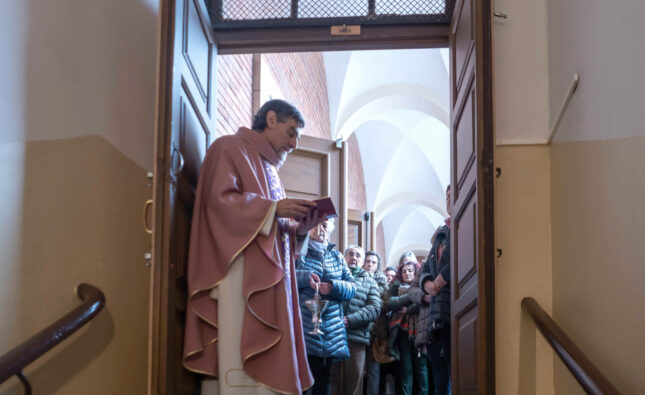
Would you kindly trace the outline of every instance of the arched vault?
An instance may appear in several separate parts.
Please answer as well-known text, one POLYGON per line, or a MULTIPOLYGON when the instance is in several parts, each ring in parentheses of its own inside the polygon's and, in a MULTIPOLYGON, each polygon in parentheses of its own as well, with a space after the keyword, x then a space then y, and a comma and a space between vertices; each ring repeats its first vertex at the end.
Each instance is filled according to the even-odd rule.
POLYGON ((415 110, 436 118, 445 125, 449 126, 449 111, 447 107, 447 103, 443 104, 440 98, 432 94, 432 92, 412 84, 390 84, 376 87, 362 93, 354 98, 342 111, 336 119, 335 132, 335 139, 340 138, 346 140, 362 123, 372 120, 378 115, 391 110, 402 109, 415 110))
POLYGON ((375 210, 375 221, 377 226, 385 217, 399 208, 407 205, 420 206, 426 207, 436 212, 445 218, 448 214, 445 210, 445 195, 437 195, 421 191, 405 191, 389 197, 380 204, 375 210))

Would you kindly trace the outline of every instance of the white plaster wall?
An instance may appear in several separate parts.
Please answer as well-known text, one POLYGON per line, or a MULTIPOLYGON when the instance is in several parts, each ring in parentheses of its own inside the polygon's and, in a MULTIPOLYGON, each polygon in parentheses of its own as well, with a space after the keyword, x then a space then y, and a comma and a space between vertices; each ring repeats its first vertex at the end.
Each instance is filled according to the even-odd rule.
POLYGON ((507 21, 495 17, 494 30, 494 79, 496 141, 498 145, 545 143, 549 137, 548 88, 548 66, 546 24, 546 0, 495 0, 495 9, 508 15, 507 21))
POLYGON ((158 2, 153 0, 101 0, 21 1, 0 0, 0 25, 3 33, 0 37, 0 50, 4 55, 0 68, 3 88, 0 92, 0 117, 4 123, 0 137, 0 143, 68 138, 94 134, 103 137, 142 167, 151 169, 153 152, 150 142, 154 137, 158 2))
POLYGON ((556 114, 574 73, 580 73, 580 85, 569 106, 554 140, 559 141, 575 141, 604 140, 628 137, 645 136, 645 113, 643 107, 645 100, 645 79, 642 74, 645 67, 645 33, 642 20, 645 13, 645 3, 641 0, 624 0, 613 2, 574 0, 548 0, 549 14, 549 57, 550 103, 552 118, 556 114))

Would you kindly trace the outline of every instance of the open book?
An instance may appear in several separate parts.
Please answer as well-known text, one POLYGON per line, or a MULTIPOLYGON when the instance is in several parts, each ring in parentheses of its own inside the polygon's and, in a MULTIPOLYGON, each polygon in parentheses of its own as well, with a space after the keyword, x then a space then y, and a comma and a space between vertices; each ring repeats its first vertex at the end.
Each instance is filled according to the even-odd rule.
POLYGON ((337 212, 331 199, 332 198, 327 197, 323 198, 317 199, 313 201, 318 205, 314 208, 309 209, 312 210, 317 209, 320 216, 323 216, 329 218, 334 218, 340 216, 337 212))

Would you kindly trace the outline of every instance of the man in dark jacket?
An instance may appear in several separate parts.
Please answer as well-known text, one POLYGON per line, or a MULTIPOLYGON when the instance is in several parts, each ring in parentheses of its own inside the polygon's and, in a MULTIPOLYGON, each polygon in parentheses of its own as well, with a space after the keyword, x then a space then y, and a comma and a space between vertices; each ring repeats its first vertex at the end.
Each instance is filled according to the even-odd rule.
POLYGON ((347 329, 347 338, 350 351, 350 356, 348 360, 334 363, 332 367, 332 395, 361 395, 363 384, 362 378, 365 362, 366 349, 370 341, 370 324, 376 320, 380 312, 381 302, 379 287, 375 281, 362 267, 364 256, 364 250, 357 246, 350 246, 345 253, 345 260, 355 280, 356 292, 353 298, 348 301, 342 303, 344 314, 344 322, 347 329))
MULTIPOLYGON (((428 257, 422 268, 417 287, 411 287, 410 293, 411 299, 421 301, 418 331, 415 344, 426 344, 434 381, 435 395, 448 395, 450 386, 450 307, 451 299, 449 281, 450 283, 450 216, 445 223, 436 231, 431 240, 432 244, 428 257)), ((446 190, 446 209, 449 214, 451 209, 450 196, 450 185, 446 190)))
MULTIPOLYGON (((371 346, 375 339, 375 323, 370 325, 369 329, 370 333, 370 345, 366 348, 365 376, 363 392, 364 395, 378 395, 380 382, 380 364, 375 360, 371 350, 371 346)), ((387 277, 380 271, 381 261, 380 255, 374 251, 366 251, 363 268, 376 282, 379 288, 379 294, 382 300, 384 293, 388 291, 387 277)), ((383 309, 381 309, 381 314, 383 313, 383 309)))

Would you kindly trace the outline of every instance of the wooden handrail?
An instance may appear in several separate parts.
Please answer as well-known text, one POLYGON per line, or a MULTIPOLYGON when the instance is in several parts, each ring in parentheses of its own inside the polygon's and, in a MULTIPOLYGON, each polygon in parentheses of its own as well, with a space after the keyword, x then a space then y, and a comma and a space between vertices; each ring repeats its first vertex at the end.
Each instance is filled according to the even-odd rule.
POLYGON ((565 333, 549 315, 544 311, 534 298, 530 297, 525 297, 521 303, 522 308, 531 316, 537 327, 544 336, 548 342, 587 393, 597 395, 608 395, 619 394, 619 392, 591 361, 565 333))
POLYGON ((76 288, 77 295, 83 300, 82 304, 52 324, 0 357, 0 384, 15 374, 19 378, 25 388, 26 394, 31 394, 31 388, 22 371, 25 367, 82 327, 99 313, 105 305, 105 296, 101 290, 89 284, 81 283, 76 288))

